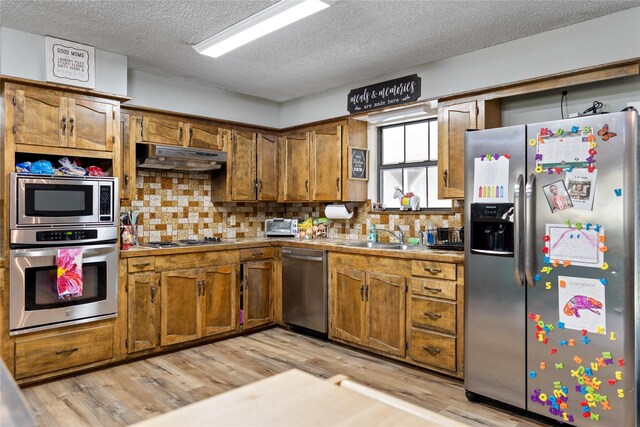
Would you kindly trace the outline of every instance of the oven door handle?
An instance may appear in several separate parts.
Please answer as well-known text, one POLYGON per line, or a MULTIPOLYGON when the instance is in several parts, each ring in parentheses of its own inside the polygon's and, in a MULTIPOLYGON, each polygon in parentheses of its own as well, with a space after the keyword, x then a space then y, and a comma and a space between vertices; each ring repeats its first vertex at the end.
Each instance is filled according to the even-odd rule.
MULTIPOLYGON (((25 249, 17 250, 17 256, 21 258, 35 258, 47 256, 57 256, 59 248, 47 248, 45 249, 25 249)), ((117 251, 117 245, 102 245, 104 246, 86 247, 81 247, 83 258, 87 258, 97 256, 110 254, 117 251)), ((74 248, 72 245, 68 248, 74 248)))

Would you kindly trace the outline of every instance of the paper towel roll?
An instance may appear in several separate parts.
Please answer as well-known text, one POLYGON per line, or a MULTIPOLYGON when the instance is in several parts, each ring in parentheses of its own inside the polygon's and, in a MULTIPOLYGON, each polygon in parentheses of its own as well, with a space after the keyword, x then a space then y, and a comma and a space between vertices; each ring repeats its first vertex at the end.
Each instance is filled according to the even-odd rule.
POLYGON ((350 213, 345 204, 332 204, 326 206, 325 211, 325 217, 332 219, 351 219, 353 216, 353 209, 350 213))

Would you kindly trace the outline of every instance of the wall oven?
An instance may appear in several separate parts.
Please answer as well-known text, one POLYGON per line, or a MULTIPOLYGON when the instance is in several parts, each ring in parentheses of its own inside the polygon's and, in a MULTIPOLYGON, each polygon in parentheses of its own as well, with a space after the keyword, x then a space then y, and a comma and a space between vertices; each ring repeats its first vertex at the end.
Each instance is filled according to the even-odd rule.
POLYGON ((83 292, 80 296, 73 298, 61 298, 58 293, 57 282, 58 263, 57 259, 60 247, 10 249, 10 334, 15 335, 23 333, 114 317, 117 315, 117 283, 118 247, 116 243, 103 245, 69 246, 82 250, 83 292))
POLYGON ((117 316, 118 260, 118 179, 110 177, 66 177, 11 174, 10 199, 10 248, 9 259, 10 319, 9 323, 10 335, 14 335, 117 316))

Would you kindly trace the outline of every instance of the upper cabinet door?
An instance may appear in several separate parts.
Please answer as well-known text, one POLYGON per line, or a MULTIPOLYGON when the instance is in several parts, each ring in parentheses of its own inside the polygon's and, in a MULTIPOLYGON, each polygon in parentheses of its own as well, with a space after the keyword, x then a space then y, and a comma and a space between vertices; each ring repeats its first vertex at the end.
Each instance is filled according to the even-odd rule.
POLYGON ((304 133, 288 135, 284 138, 283 145, 283 161, 281 178, 284 188, 283 193, 285 201, 308 201, 310 198, 309 175, 310 155, 309 132, 304 133))
POLYGON ((231 186, 232 200, 237 201, 256 201, 256 134, 251 132, 233 131, 231 146, 232 178, 231 186))
POLYGON ((114 130, 118 131, 119 123, 119 116, 116 122, 116 115, 112 104, 73 98, 67 98, 67 112, 68 118, 67 129, 68 141, 67 146, 74 148, 103 151, 113 151, 114 136, 115 136, 114 130))
POLYGON ((439 171, 438 186, 438 191, 440 198, 464 198, 464 136, 466 129, 478 129, 477 118, 478 113, 476 101, 439 108, 438 127, 438 138, 439 152, 438 167, 439 171))
POLYGON ((20 144, 51 146, 67 146, 67 129, 69 125, 67 111, 67 98, 56 95, 48 91, 35 89, 27 90, 17 89, 15 95, 13 123, 15 127, 15 143, 20 144))
POLYGON ((213 126, 196 123, 191 123, 189 127, 189 133, 188 146, 196 148, 201 148, 217 150, 224 150, 224 146, 221 129, 216 126, 213 126))
POLYGON ((311 139, 311 158, 310 162, 311 168, 310 174, 311 180, 311 200, 316 201, 332 201, 341 199, 341 178, 342 152, 341 127, 339 126, 313 131, 311 139))
POLYGON ((142 122, 142 142, 170 145, 183 145, 184 138, 186 138, 187 124, 183 122, 166 118, 161 118, 145 116, 142 122))
POLYGON ((277 152, 277 137, 273 135, 258 134, 257 149, 257 160, 258 200, 276 201, 278 196, 277 161, 278 157, 277 152))

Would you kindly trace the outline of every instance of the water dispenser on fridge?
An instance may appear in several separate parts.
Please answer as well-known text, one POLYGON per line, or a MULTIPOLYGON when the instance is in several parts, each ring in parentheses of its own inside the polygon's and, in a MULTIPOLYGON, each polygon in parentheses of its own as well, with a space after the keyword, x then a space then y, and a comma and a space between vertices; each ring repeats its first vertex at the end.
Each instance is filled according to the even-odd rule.
POLYGON ((512 203, 485 204, 473 203, 471 206, 471 234, 470 249, 472 253, 501 256, 513 257, 514 245, 513 220, 514 214, 514 207, 512 203))

